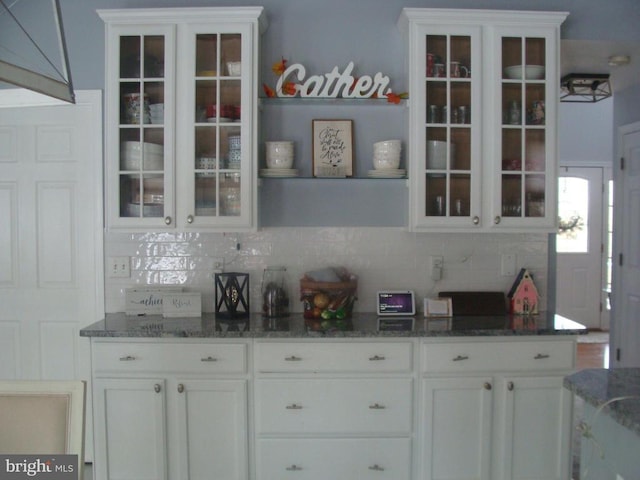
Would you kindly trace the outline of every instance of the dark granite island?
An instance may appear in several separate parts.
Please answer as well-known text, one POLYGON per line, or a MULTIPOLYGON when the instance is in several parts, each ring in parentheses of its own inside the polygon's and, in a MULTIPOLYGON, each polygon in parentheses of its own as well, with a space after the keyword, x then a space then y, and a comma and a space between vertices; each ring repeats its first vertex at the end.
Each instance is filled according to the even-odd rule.
POLYGON ((581 479, 614 480, 640 480, 640 368, 621 368, 619 369, 588 369, 573 374, 565 378, 564 385, 576 395, 584 400, 585 405, 583 417, 577 429, 582 436, 581 443, 581 479))

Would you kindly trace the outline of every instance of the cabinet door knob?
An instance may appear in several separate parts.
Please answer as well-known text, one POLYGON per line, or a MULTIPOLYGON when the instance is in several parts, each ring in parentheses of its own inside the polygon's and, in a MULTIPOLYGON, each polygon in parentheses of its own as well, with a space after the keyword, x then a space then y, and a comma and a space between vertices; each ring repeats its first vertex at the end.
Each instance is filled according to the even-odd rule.
POLYGON ((192 215, 188 215, 187 218, 187 223, 192 224, 194 220, 194 216, 192 215))
POLYGON ((510 380, 507 384, 507 388, 509 391, 513 391, 514 389, 514 383, 511 381, 510 380))
POLYGON ((492 390, 492 386, 491 383, 487 382, 485 382, 483 386, 485 390, 492 390))
POLYGON ((456 361, 462 361, 467 360, 470 358, 466 355, 459 355, 453 358, 454 363, 456 361))
POLYGON ((385 356, 373 355, 375 356, 369 357, 370 362, 371 361, 381 361, 386 359, 385 356))
POLYGON ((286 468, 286 470, 289 471, 298 471, 303 470, 301 469, 303 468, 298 466, 294 464, 286 468))
POLYGON ((285 357, 285 361, 300 361, 303 359, 300 357, 298 357, 294 355, 292 355, 288 357, 285 357))
POLYGON ((125 355, 127 356, 120 357, 119 360, 122 361, 132 361, 136 360, 136 357, 131 355, 125 355))
POLYGON ((374 404, 369 406, 369 409, 379 409, 377 410, 385 409, 386 407, 377 403, 374 404))
POLYGON ((184 391, 184 386, 181 382, 179 385, 178 383, 177 389, 178 393, 183 393, 184 391))
POLYGON ((480 220, 478 216, 474 216, 472 220, 472 222, 474 225, 478 225, 480 222, 480 220))
POLYGON ((218 361, 218 359, 214 357, 210 356, 206 357, 201 358, 201 362, 214 362, 218 361))
POLYGON ((538 360, 539 359, 545 359, 550 358, 550 355, 546 354, 541 354, 539 353, 535 355, 534 359, 538 360))
POLYGON ((166 225, 170 225, 172 223, 172 219, 171 216, 166 216, 164 220, 166 225))
POLYGON ((286 409, 293 410, 301 410, 303 407, 300 405, 298 405, 294 403, 289 405, 288 406, 287 404, 286 409))
POLYGON ((156 393, 160 393, 162 389, 161 385, 159 384, 155 384, 154 386, 154 390, 156 393))
POLYGON ((501 217, 500 216, 496 216, 494 219, 494 224, 500 224, 501 220, 501 217))
POLYGON ((382 467, 376 464, 373 465, 368 467, 369 469, 370 470, 379 471, 383 471, 386 470, 382 467))

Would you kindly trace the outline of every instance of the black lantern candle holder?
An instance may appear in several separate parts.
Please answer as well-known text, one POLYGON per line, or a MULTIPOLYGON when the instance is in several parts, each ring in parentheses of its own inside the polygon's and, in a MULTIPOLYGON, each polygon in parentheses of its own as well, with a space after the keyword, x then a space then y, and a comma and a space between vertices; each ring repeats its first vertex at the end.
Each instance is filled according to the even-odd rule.
POLYGON ((249 287, 249 274, 233 272, 215 273, 215 310, 217 318, 232 319, 239 319, 250 317, 249 287))

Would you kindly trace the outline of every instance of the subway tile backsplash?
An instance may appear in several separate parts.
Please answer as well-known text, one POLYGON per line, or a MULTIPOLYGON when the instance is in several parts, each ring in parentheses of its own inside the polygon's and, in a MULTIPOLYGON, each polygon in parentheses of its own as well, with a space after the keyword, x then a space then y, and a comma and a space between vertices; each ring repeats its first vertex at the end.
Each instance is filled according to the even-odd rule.
POLYGON ((302 312, 302 305, 299 299, 299 280, 306 271, 331 266, 343 266, 358 276, 359 282, 355 312, 375 311, 375 292, 382 289, 413 289, 419 302, 418 309, 422 312, 422 298, 435 295, 442 290, 481 290, 508 291, 515 277, 501 275, 501 255, 507 253, 516 254, 517 268, 526 267, 531 271, 541 296, 541 309, 545 310, 548 279, 548 247, 546 234, 438 233, 411 233, 399 228, 341 227, 266 228, 252 233, 156 233, 128 234, 108 232, 105 237, 105 257, 126 256, 131 257, 131 278, 105 278, 105 312, 124 312, 125 288, 152 285, 183 285, 187 291, 201 291, 204 312, 214 311, 214 287, 213 274, 216 261, 223 257, 226 272, 250 273, 251 311, 261 311, 260 291, 263 270, 268 266, 281 265, 286 267, 292 312, 302 312), (430 277, 430 255, 441 255, 445 261, 441 280, 433 281, 430 277))

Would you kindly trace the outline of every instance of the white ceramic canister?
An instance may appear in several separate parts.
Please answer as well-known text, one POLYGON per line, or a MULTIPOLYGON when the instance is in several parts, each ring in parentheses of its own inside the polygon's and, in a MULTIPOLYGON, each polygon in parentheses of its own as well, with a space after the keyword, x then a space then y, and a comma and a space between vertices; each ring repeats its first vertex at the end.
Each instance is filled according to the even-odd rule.
POLYGON ((275 168, 288 169, 293 166, 294 154, 294 142, 290 141, 270 141, 265 142, 266 164, 268 168, 275 168))

